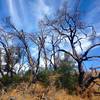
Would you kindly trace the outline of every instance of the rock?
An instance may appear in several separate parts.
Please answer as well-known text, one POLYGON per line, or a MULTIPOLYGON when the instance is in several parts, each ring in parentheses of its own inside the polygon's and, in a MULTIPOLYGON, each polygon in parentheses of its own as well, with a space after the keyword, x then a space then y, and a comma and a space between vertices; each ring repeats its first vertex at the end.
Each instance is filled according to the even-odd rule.
POLYGON ((11 96, 7 99, 10 100, 17 100, 16 97, 12 96, 11 96))

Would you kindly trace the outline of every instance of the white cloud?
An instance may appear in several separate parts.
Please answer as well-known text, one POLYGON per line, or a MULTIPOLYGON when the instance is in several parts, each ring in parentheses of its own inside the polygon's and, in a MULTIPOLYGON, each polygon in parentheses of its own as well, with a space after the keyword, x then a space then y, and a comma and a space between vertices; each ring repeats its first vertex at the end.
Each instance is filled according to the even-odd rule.
POLYGON ((43 18, 45 14, 46 15, 50 15, 51 13, 51 8, 46 4, 44 0, 37 0, 37 2, 33 4, 31 4, 31 5, 33 9, 33 13, 37 14, 35 15, 36 19, 37 22, 43 18))
POLYGON ((45 14, 49 14, 49 8, 50 10, 49 6, 46 5, 44 1, 45 0, 39 0, 38 3, 38 7, 39 5, 38 10, 45 14))
POLYGON ((35 45, 34 47, 30 47, 30 52, 31 50, 32 57, 37 57, 38 51, 38 49, 35 45))
MULTIPOLYGON (((88 40, 82 40, 81 44, 82 42, 82 46, 84 52, 91 44, 92 43, 88 40)), ((82 51, 79 45, 75 47, 77 48, 76 49, 78 53, 81 53, 82 51)))
POLYGON ((40 65, 41 67, 45 67, 44 59, 41 57, 40 60, 40 65))
POLYGON ((15 3, 15 1, 13 0, 7 0, 8 6, 9 11, 10 15, 11 18, 13 23, 16 21, 18 22, 17 24, 21 24, 19 26, 22 24, 18 23, 20 22, 20 18, 18 12, 17 14, 17 9, 15 3))
MULTIPOLYGON (((81 34, 80 33, 79 37, 84 39, 81 39, 81 46, 83 50, 83 51, 81 49, 79 44, 77 43, 75 46, 75 50, 76 48, 77 53, 79 53, 79 54, 83 52, 87 50, 86 49, 90 46, 91 46, 91 41, 88 41, 90 40, 83 35, 81 34)), ((72 54, 72 49, 70 43, 68 39, 66 39, 65 43, 64 41, 60 44, 60 48, 71 52, 72 54)), ((77 42, 77 39, 76 40, 77 42)))
POLYGON ((23 70, 26 71, 29 69, 29 65, 26 63, 22 65, 22 64, 17 63, 14 67, 14 68, 18 74, 18 70, 21 68, 20 72, 21 71, 23 70))

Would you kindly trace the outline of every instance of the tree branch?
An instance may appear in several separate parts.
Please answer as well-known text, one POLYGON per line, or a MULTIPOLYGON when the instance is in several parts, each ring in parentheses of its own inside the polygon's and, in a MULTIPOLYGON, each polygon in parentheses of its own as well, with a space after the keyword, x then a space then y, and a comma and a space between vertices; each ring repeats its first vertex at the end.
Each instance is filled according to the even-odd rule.
POLYGON ((77 60, 75 56, 74 58, 74 55, 67 51, 63 49, 59 49, 58 51, 62 51, 62 52, 66 53, 76 60, 77 60))
MULTIPOLYGON (((86 57, 88 55, 89 51, 95 47, 100 46, 100 43, 93 45, 86 50, 88 51, 84 51, 86 52, 82 55, 82 58, 86 57)), ((83 58, 83 60, 84 60, 84 59, 83 58)))

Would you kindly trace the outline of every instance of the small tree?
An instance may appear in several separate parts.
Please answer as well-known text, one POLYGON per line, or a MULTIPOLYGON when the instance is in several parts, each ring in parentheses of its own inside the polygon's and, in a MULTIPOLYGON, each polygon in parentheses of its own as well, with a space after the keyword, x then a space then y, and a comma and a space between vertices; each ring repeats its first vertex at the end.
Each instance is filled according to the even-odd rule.
POLYGON ((76 74, 76 68, 74 67, 76 67, 74 62, 72 61, 68 61, 62 60, 57 70, 57 73, 61 74, 60 78, 59 76, 56 82, 56 85, 59 85, 56 87, 65 88, 66 89, 67 88, 70 94, 71 92, 71 94, 74 93, 75 93, 75 89, 77 85, 78 81, 77 83, 78 77, 76 74))

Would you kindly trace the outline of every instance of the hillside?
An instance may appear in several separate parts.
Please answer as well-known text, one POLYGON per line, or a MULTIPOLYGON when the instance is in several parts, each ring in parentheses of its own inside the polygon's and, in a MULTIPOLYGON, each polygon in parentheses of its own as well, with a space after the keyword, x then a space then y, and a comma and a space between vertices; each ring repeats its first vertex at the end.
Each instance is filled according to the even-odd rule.
MULTIPOLYGON (((22 82, 16 85, 15 84, 11 86, 8 88, 3 88, 0 93, 0 100, 99 100, 100 98, 100 96, 95 96, 92 94, 90 94, 88 93, 89 91, 87 93, 85 96, 86 97, 82 97, 75 95, 77 94, 73 94, 73 95, 68 93, 68 90, 63 88, 56 88, 56 87, 53 83, 55 79, 55 77, 59 77, 57 76, 50 76, 51 82, 49 86, 47 86, 42 82, 38 82, 34 84, 29 85, 29 82, 22 82)), ((96 90, 97 90, 97 86, 94 86, 96 90)), ((93 88, 92 91, 90 90, 90 93, 93 92, 93 88)))

